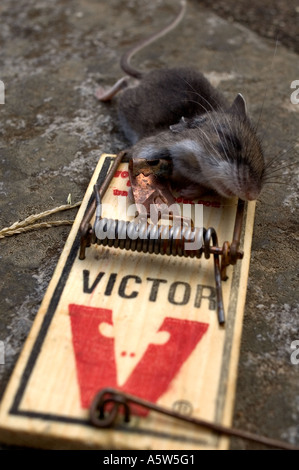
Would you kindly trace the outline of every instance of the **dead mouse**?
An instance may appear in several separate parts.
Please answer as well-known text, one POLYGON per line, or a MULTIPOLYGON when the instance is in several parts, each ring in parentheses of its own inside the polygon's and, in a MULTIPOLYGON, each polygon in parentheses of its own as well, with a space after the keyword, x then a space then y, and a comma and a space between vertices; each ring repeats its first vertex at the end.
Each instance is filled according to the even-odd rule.
POLYGON ((181 0, 181 9, 179 14, 171 24, 158 33, 153 35, 127 52, 121 59, 121 67, 129 75, 138 78, 139 82, 136 86, 124 88, 127 84, 126 78, 121 79, 108 93, 98 93, 96 97, 105 102, 122 89, 118 103, 118 110, 121 127, 132 146, 129 152, 129 156, 149 159, 168 158, 172 160, 173 168, 171 183, 185 197, 194 198, 202 195, 203 190, 211 189, 224 197, 236 196, 244 200, 255 200, 259 195, 265 179, 265 163, 261 144, 247 114, 245 100, 240 93, 230 106, 221 93, 212 86, 202 73, 188 67, 155 70, 148 73, 143 73, 131 67, 130 60, 135 53, 175 27, 185 14, 186 2, 181 0))

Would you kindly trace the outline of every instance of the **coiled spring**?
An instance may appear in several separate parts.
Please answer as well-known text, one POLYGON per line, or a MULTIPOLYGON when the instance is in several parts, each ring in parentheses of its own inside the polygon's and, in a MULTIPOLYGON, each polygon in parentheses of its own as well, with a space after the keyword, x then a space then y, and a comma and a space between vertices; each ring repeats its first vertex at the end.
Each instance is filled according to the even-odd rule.
POLYGON ((200 258, 204 252, 205 258, 209 258, 212 252, 214 256, 214 267, 216 288, 218 319, 220 325, 224 325, 225 321, 223 302, 221 284, 221 278, 219 260, 219 251, 217 235, 214 228, 205 229, 204 227, 194 229, 189 225, 175 224, 170 227, 162 224, 150 224, 142 219, 137 223, 134 221, 126 221, 101 217, 102 209, 99 192, 95 186, 96 214, 93 230, 92 242, 100 245, 145 253, 178 256, 183 257, 200 258))
POLYGON ((216 231, 212 228, 207 229, 203 228, 192 228, 188 226, 175 225, 171 226, 150 224, 144 221, 140 221, 139 223, 114 219, 104 218, 98 218, 95 223, 94 228, 94 233, 96 237, 96 243, 100 245, 145 253, 178 256, 183 257, 200 258, 204 252, 205 258, 209 258, 211 253, 210 250, 212 240, 214 247, 218 245, 216 231))

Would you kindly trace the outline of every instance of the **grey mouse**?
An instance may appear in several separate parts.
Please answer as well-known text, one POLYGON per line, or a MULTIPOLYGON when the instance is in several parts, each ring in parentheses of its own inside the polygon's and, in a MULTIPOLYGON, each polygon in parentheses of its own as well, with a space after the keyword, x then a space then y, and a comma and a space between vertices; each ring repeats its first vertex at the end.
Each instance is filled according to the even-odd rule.
POLYGON ((258 198, 265 180, 265 163, 261 143, 248 116, 243 95, 239 94, 230 106, 220 92, 212 86, 202 73, 190 67, 183 67, 154 70, 147 74, 135 69, 130 65, 130 60, 135 53, 172 29, 180 22, 185 12, 186 2, 181 0, 181 11, 172 23, 161 31, 142 42, 127 52, 121 59, 121 67, 128 75, 138 79, 139 83, 132 87, 127 87, 127 78, 122 79, 107 93, 97 93, 98 98, 103 101, 111 99, 118 91, 122 90, 118 103, 119 120, 124 133, 132 146, 129 150, 129 156, 150 159, 168 158, 172 160, 173 170, 170 180, 171 184, 182 196, 194 199, 207 190, 212 190, 224 197, 238 197, 244 200, 254 200, 258 198))

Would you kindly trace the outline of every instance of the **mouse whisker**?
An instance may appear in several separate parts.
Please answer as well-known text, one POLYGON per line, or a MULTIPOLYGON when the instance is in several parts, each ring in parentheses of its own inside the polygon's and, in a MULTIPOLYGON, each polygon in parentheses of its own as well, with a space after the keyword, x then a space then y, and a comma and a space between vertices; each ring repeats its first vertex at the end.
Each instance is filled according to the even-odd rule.
POLYGON ((298 162, 294 162, 287 164, 283 164, 277 167, 272 167, 274 168, 267 169, 265 176, 266 177, 274 175, 277 173, 281 173, 282 170, 290 168, 294 166, 294 165, 298 166, 298 162))
POLYGON ((221 154, 220 156, 219 152, 215 146, 212 142, 211 140, 204 130, 199 127, 197 127, 197 129, 206 139, 206 143, 211 146, 212 150, 215 152, 215 156, 214 158, 216 162, 217 160, 218 162, 217 158, 215 158, 217 155, 219 159, 220 157, 221 159, 221 154))
MULTIPOLYGON (((227 161, 230 161, 230 159, 226 151, 225 147, 223 143, 223 139, 221 137, 216 125, 217 124, 222 128, 221 123, 217 117, 216 121, 216 124, 214 120, 211 112, 205 107, 201 104, 201 105, 206 112, 206 116, 208 117, 214 128, 216 133, 217 134, 224 154, 227 161)), ((228 142, 223 131, 222 136, 223 136, 225 141, 228 142)), ((187 101, 197 103, 197 101, 188 99, 190 100, 184 100, 187 101)), ((209 102, 203 97, 201 98, 209 104, 209 102)), ((217 152, 219 156, 220 155, 221 156, 219 152, 217 152)), ((201 96, 199 93, 198 96, 201 96)), ((215 112, 216 116, 218 115, 215 112)))
MULTIPOLYGON (((213 106, 211 102, 204 98, 204 96, 200 94, 197 90, 194 90, 194 89, 190 83, 189 84, 187 80, 184 80, 192 90, 189 92, 193 93, 201 99, 204 100, 211 108, 213 112, 214 110, 216 114, 217 113, 217 109, 213 106)), ((220 107, 220 109, 223 113, 223 116, 226 120, 227 124, 230 129, 231 132, 233 133, 232 125, 222 107, 220 107)), ((233 145, 232 139, 230 134, 228 132, 228 135, 232 145, 233 145)), ((206 108, 201 104, 201 105, 206 112, 210 111, 206 108)), ((219 123, 221 128, 221 124, 218 119, 218 125, 219 123)), ((196 101, 188 100, 196 103, 198 102, 196 101)))
POLYGON ((265 167, 267 168, 273 165, 273 163, 289 153, 294 150, 298 145, 298 143, 296 142, 288 147, 287 149, 280 152, 269 160, 266 163, 265 167))
POLYGON ((281 185, 286 184, 284 185, 289 184, 285 181, 282 181, 270 180, 266 180, 265 179, 264 184, 270 185, 273 184, 283 184, 281 185))
MULTIPOLYGON (((201 94, 196 90, 193 87, 186 79, 182 78, 184 82, 192 89, 188 91, 191 93, 193 93, 197 96, 202 100, 207 103, 207 104, 211 109, 213 111, 216 113, 217 112, 217 108, 201 94)), ((208 109, 201 104, 200 104, 202 107, 206 112, 207 114, 209 111, 209 109, 208 109)), ((231 124, 227 118, 228 127, 229 126, 231 131, 232 131, 231 124)), ((225 116, 224 110, 221 106, 217 107, 222 111, 224 116, 225 116)), ((191 102, 198 103, 197 101, 193 100, 185 100, 191 102)))
MULTIPOLYGON (((184 81, 187 84, 189 88, 189 92, 192 93, 196 94, 196 96, 197 96, 205 101, 211 109, 213 111, 217 111, 217 109, 212 104, 212 103, 205 98, 204 97, 204 96, 199 93, 197 89, 196 91, 193 86, 192 86, 190 82, 183 77, 181 77, 183 82, 184 81)), ((205 111, 208 112, 208 110, 202 106, 205 111)), ((197 103, 199 102, 195 101, 193 101, 197 103)))

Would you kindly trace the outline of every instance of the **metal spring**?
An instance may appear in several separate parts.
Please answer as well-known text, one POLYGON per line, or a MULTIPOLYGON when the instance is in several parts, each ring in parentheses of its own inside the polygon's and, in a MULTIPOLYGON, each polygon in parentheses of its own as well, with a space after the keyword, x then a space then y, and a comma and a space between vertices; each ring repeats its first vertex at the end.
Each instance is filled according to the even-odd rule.
POLYGON ((105 246, 152 254, 168 255, 192 258, 200 258, 204 252, 205 258, 209 258, 211 253, 210 249, 212 240, 214 247, 218 245, 217 236, 214 228, 197 228, 193 229, 189 226, 185 226, 175 225, 170 227, 165 225, 155 225, 142 221, 138 223, 134 222, 105 218, 99 218, 95 221, 94 230, 97 244, 105 246))
POLYGON ((219 260, 219 251, 217 234, 214 228, 210 227, 207 231, 204 227, 194 229, 188 225, 176 224, 170 227, 165 225, 149 224, 141 218, 138 224, 136 221, 126 221, 115 219, 102 218, 102 212, 101 197, 97 187, 95 185, 94 189, 96 204, 95 220, 91 238, 93 243, 105 246, 146 253, 196 258, 200 258, 203 252, 207 260, 213 253, 214 259, 214 269, 216 288, 218 320, 219 325, 224 325, 225 319, 221 283, 221 274, 219 260), (192 247, 186 245, 187 242, 193 245, 192 247))

